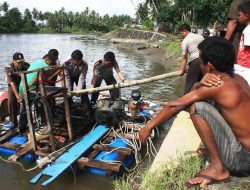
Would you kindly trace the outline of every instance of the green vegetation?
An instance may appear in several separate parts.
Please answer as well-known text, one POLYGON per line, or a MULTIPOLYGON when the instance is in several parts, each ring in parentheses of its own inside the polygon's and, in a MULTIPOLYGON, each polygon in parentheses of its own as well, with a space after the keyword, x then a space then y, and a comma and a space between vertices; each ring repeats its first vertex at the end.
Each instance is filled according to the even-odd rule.
POLYGON ((55 13, 47 12, 43 13, 35 8, 31 11, 28 9, 25 10, 23 15, 18 8, 9 9, 9 3, 5 2, 0 5, 0 33, 7 33, 30 32, 47 32, 68 33, 72 32, 76 33, 97 32, 103 32, 105 33, 111 31, 120 27, 127 23, 131 23, 131 19, 128 15, 123 15, 117 16, 115 15, 111 17, 108 15, 101 16, 93 10, 91 10, 87 7, 83 12, 78 12, 74 13, 70 11, 67 13, 63 7, 58 11, 53 12, 55 13))
MULTIPOLYGON (((181 158, 177 161, 177 163, 181 163, 180 164, 176 166, 176 162, 175 162, 173 161, 169 163, 162 167, 163 169, 153 174, 148 172, 145 172, 139 176, 137 178, 143 179, 143 183, 140 188, 141 189, 154 190, 184 190, 188 188, 185 186, 185 182, 196 174, 200 171, 203 165, 203 161, 200 157, 196 156, 193 157, 181 158)), ((115 188, 116 190, 120 190, 139 189, 138 184, 137 185, 138 181, 128 180, 124 178, 122 179, 114 182, 115 188)), ((142 181, 141 181, 138 183, 142 183, 142 181)))
POLYGON ((145 3, 139 4, 137 11, 137 16, 143 23, 147 23, 149 19, 150 20, 155 20, 159 23, 166 23, 172 32, 176 32, 180 24, 184 22, 191 24, 198 27, 207 27, 213 25, 215 21, 224 25, 227 21, 227 15, 231 0, 188 0, 190 1, 182 0, 168 0, 170 1, 162 0, 146 0, 145 3))

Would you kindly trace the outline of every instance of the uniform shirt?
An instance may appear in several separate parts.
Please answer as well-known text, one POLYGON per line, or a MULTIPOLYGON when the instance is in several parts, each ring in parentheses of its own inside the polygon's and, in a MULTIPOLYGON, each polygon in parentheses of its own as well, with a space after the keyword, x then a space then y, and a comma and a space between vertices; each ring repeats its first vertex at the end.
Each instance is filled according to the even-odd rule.
POLYGON ((189 62, 193 61, 195 59, 199 58, 199 55, 198 44, 201 43, 204 39, 203 35, 197 34, 190 32, 183 40, 181 44, 182 50, 182 55, 189 55, 189 62))
POLYGON ((250 25, 248 25, 243 31, 241 38, 238 54, 238 64, 244 67, 249 68, 250 68, 250 25))
POLYGON ((17 88, 18 88, 19 85, 21 81, 21 76, 19 76, 19 72, 23 71, 27 71, 30 65, 30 64, 25 62, 23 63, 22 64, 20 68, 15 68, 12 62, 9 66, 10 67, 5 67, 5 70, 7 78, 8 85, 9 87, 11 86, 10 83, 13 82, 15 83, 17 88))
POLYGON ((113 63, 105 64, 103 60, 101 60, 97 61, 94 65, 94 74, 103 78, 104 78, 108 77, 113 76, 113 67, 115 70, 119 69, 118 63, 116 61, 113 63))
POLYGON ((72 59, 71 58, 66 61, 61 62, 64 66, 64 70, 66 85, 67 88, 70 89, 72 88, 71 77, 77 77, 79 78, 78 83, 78 90, 86 88, 86 78, 88 67, 88 65, 86 61, 84 60, 79 64, 81 65, 74 65, 71 63, 72 59))

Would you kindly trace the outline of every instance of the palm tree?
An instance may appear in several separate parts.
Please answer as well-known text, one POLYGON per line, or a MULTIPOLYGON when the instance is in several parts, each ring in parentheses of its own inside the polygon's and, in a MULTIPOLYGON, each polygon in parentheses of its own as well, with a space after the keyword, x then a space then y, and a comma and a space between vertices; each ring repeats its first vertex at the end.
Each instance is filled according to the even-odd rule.
POLYGON ((6 1, 2 3, 4 4, 1 5, 1 10, 6 14, 8 12, 9 8, 9 5, 6 1))

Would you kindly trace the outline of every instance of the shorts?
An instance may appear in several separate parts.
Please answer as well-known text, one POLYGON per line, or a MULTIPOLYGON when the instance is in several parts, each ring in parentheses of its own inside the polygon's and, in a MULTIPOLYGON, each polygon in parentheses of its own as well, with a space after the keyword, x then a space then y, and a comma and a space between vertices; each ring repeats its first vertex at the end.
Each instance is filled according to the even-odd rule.
POLYGON ((197 114, 207 121, 212 130, 221 158, 225 166, 230 172, 239 173, 249 172, 250 170, 250 152, 244 149, 241 144, 236 138, 234 134, 229 126, 221 115, 216 108, 215 108, 211 105, 205 102, 198 102, 194 104, 196 110, 195 113, 197 114))

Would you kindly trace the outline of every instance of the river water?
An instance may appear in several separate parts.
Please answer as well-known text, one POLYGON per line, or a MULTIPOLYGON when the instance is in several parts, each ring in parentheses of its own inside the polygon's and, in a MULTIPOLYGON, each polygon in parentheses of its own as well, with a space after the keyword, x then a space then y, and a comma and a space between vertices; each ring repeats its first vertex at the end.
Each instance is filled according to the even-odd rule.
MULTIPOLYGON (((6 78, 4 67, 8 65, 12 59, 12 55, 16 52, 22 52, 27 62, 31 63, 36 60, 40 59, 47 53, 49 49, 56 48, 59 52, 59 59, 62 60, 66 57, 70 56, 72 51, 79 48, 83 53, 85 59, 89 65, 89 68, 87 76, 87 87, 90 86, 92 75, 93 64, 98 60, 102 58, 105 52, 112 51, 116 54, 116 58, 120 68, 126 77, 127 80, 134 80, 141 79, 173 71, 174 67, 170 64, 163 61, 163 54, 156 48, 144 50, 137 50, 138 45, 124 44, 115 44, 104 41, 96 40, 78 40, 79 35, 64 34, 6 34, 0 35, 0 91, 3 91, 7 89, 6 78)), ((87 189, 98 190, 100 189, 105 190, 113 189, 112 180, 104 177, 88 174, 78 173, 76 183, 74 183, 74 175, 70 172, 66 172, 48 187, 43 188, 39 185, 31 185, 29 182, 35 175, 39 171, 31 173, 23 171, 20 166, 13 164, 8 164, 0 160, 0 189, 17 190, 25 189, 26 190, 36 189, 51 190, 69 190, 67 189, 76 190, 89 190, 87 189)), ((134 87, 122 89, 122 95, 129 95, 132 89, 136 89, 140 88, 144 96, 151 100, 164 101, 172 100, 178 97, 182 94, 182 88, 183 80, 176 80, 172 78, 134 87)), ((27 168, 32 166, 30 163, 22 162, 27 168)), ((114 74, 117 80, 119 80, 116 74, 114 74)))

